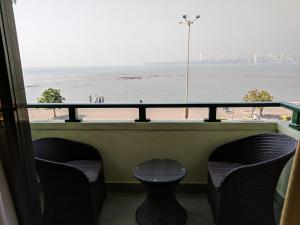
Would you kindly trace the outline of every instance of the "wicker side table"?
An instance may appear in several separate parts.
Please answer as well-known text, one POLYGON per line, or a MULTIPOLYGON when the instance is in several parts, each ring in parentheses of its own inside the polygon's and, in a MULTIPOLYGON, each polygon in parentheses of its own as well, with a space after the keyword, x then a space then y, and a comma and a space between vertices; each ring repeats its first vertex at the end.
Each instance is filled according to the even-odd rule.
POLYGON ((179 183, 186 175, 186 170, 183 165, 176 161, 168 159, 152 159, 138 164, 133 171, 133 175, 144 184, 147 192, 146 198, 140 207, 139 206, 136 212, 136 220, 139 225, 185 225, 187 218, 186 210, 178 203, 174 193, 176 187, 179 183))

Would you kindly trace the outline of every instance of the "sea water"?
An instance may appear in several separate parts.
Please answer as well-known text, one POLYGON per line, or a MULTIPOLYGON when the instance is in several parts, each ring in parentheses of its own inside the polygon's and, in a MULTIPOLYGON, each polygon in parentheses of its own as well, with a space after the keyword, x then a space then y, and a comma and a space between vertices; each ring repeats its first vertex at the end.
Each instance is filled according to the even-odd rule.
MULTIPOLYGON (((103 67, 75 68, 31 68, 23 70, 26 94, 28 103, 35 103, 43 91, 48 88, 55 88, 60 89, 66 103, 90 103, 90 96, 103 96, 106 103, 137 103, 141 100, 145 103, 167 103, 184 102, 186 97, 186 66, 183 64, 153 64, 151 65, 103 67)), ((274 65, 266 64, 262 65, 246 64, 192 64, 190 69, 189 82, 189 102, 233 102, 242 101, 243 96, 251 89, 262 89, 267 91, 274 96, 275 101, 287 101, 300 102, 300 64, 278 64, 274 65)))

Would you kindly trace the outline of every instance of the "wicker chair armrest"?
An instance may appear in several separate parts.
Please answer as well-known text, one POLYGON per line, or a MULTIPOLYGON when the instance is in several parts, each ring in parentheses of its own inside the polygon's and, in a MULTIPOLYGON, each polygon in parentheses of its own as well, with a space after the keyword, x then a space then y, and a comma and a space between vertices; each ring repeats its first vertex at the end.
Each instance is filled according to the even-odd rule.
POLYGON ((270 160, 249 165, 244 165, 237 168, 228 173, 224 179, 222 183, 221 188, 226 189, 231 191, 228 192, 236 194, 243 190, 242 192, 246 190, 249 191, 251 190, 255 192, 256 188, 260 189, 259 185, 263 183, 270 183, 267 186, 271 188, 276 186, 280 175, 283 168, 289 159, 289 156, 285 156, 275 160, 270 160))
POLYGON ((38 169, 39 179, 40 179, 42 183, 53 183, 58 186, 63 185, 67 185, 69 186, 81 184, 79 185, 88 185, 88 178, 79 170, 71 166, 65 164, 46 160, 37 158, 35 158, 36 162, 36 165, 38 169))
MULTIPOLYGON (((239 180, 245 176, 252 174, 254 174, 257 176, 260 168, 262 168, 264 163, 260 163, 256 164, 248 165, 243 165, 234 169, 227 174, 224 179, 222 183, 222 185, 227 183, 231 185, 233 185, 233 180, 235 180, 239 182, 239 180)), ((248 180, 252 182, 252 180, 249 180, 248 178, 248 180)))
POLYGON ((219 181, 221 185, 218 187, 216 187, 214 188, 218 189, 224 185, 225 181, 227 182, 231 179, 237 175, 238 177, 239 171, 241 171, 243 169, 249 167, 246 165, 243 165, 236 167, 229 172, 219 181))

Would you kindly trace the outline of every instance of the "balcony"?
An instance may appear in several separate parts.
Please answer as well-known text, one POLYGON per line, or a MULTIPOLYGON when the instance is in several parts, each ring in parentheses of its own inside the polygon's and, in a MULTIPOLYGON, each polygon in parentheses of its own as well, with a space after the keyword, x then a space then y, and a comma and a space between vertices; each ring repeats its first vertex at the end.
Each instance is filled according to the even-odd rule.
MULTIPOLYGON (((62 167, 70 169, 87 183, 78 188, 72 176, 60 176, 62 169, 42 178, 39 168, 32 157, 31 139, 26 108, 25 88, 34 94, 26 98, 35 101, 42 90, 51 87, 62 89, 68 102, 85 101, 97 94, 105 96, 106 102, 121 101, 160 101, 175 102, 180 98, 192 101, 213 100, 238 100, 247 89, 257 87, 271 91, 279 100, 299 101, 300 97, 298 93, 300 56, 296 55, 299 34, 293 25, 299 18, 299 5, 290 2, 253 4, 222 3, 212 4, 185 4, 181 1, 161 4, 133 4, 123 1, 106 1, 100 2, 78 1, 70 7, 69 3, 50 1, 38 5, 22 1, 0 0, 1 41, 0 112, 0 183, 5 187, 4 192, 0 191, 0 200, 7 200, 4 204, 0 201, 0 225, 2 220, 27 225, 76 225, 76 218, 83 225, 89 224, 89 212, 94 215, 97 207, 90 207, 99 196, 88 195, 88 204, 81 198, 73 197, 85 192, 90 177, 74 166, 66 165, 72 161, 56 162, 62 167), (94 74, 93 67, 80 71, 84 66, 131 65, 143 65, 167 61, 182 64, 182 70, 161 70, 149 73, 141 71, 127 71, 122 68, 111 74, 105 69, 95 73, 95 79, 89 75, 94 74), (190 59, 190 26, 193 22, 184 17, 189 26, 188 39, 187 71, 185 80, 185 31, 176 25, 182 10, 201 11, 200 27, 193 29, 191 55, 190 59), (43 80, 36 82, 41 76, 25 73, 27 67, 44 67, 43 80), (189 74, 189 61, 199 65, 213 63, 211 72, 205 67, 189 74), (59 220, 75 218, 75 222, 51 223, 57 212, 61 212, 59 220), (219 63, 239 65, 234 69, 217 68, 219 63), (253 73, 240 71, 241 63, 247 67, 253 64, 253 73), (268 70, 257 68, 266 64, 281 65, 268 70), (64 66, 76 67, 75 71, 69 72, 57 69, 64 66), (53 188, 48 194, 42 186, 50 182, 53 188), (48 208, 41 208, 40 202, 47 203, 52 202, 48 208), (61 79, 66 76, 72 77, 76 82, 61 79), (77 191, 76 195, 68 195, 73 189, 77 191), (294 68, 282 68, 295 63, 294 68), (74 205, 77 211, 67 210, 74 205), (21 51, 23 66, 22 70, 19 46, 21 51), (173 79, 164 79, 174 73, 173 79), (188 81, 190 75, 194 76, 193 80, 188 81), (12 2, 19 3, 12 8, 12 2), (202 98, 188 98, 198 95, 202 98), (60 188, 62 183, 68 188, 60 188), (187 85, 184 90, 183 80, 187 85), (165 95, 171 98, 161 98, 165 95)), ((207 174, 208 157, 219 145, 251 135, 266 133, 281 133, 300 139, 300 107, 286 102, 254 103, 123 104, 28 104, 33 140, 45 137, 61 137, 92 145, 100 152, 103 158, 106 183, 108 193, 98 225, 135 225, 135 210, 145 197, 145 189, 133 176, 133 169, 142 161, 153 158, 170 158, 181 162, 188 171, 177 190, 177 197, 188 213, 188 225, 214 225, 212 214, 206 200, 209 181, 207 174), (251 114, 253 108, 265 108, 263 116, 259 115, 253 118, 251 114), (57 109, 58 118, 52 118, 50 109, 57 109), (188 120, 184 116, 189 108, 188 120)), ((274 198, 274 206, 277 222, 285 198, 291 163, 291 159, 285 167, 278 182, 274 198)), ((252 176, 257 178, 251 187, 259 192, 258 183, 276 170, 272 166, 268 173, 263 171, 252 176)), ((268 195, 269 210, 260 210, 272 214, 272 196, 268 195)), ((251 222, 255 210, 249 210, 248 225, 257 225, 251 222)), ((76 151, 66 146, 58 151, 58 155, 67 149, 70 155, 76 151)), ((237 190, 242 198, 244 192, 232 185, 232 189, 237 190)), ((266 195, 260 194, 255 204, 266 195)), ((300 207, 291 203, 295 212, 300 207)), ((246 186, 249 177, 243 176, 246 186)), ((299 225, 296 221, 287 225, 299 225)), ((84 156, 88 151, 80 151, 84 156)), ((247 199, 238 203, 248 203, 247 199)), ((102 160, 94 161, 101 164, 102 160)), ((257 223, 265 225, 271 223, 257 223)))
MULTIPOLYGON (((273 102, 271 103, 230 103, 152 104, 43 104, 30 104, 28 108, 56 108, 67 109, 66 120, 54 121, 32 121, 31 126, 33 139, 45 137, 61 137, 92 145, 100 151, 104 161, 105 177, 109 194, 102 211, 99 224, 109 225, 126 224, 135 224, 134 213, 139 204, 143 201, 144 195, 142 185, 132 176, 132 170, 139 162, 153 158, 168 158, 178 160, 187 168, 188 174, 178 187, 178 199, 187 210, 188 214, 188 224, 194 224, 213 225, 213 219, 206 199, 207 171, 207 160, 212 151, 217 147, 225 143, 251 135, 263 133, 283 133, 296 138, 300 138, 299 123, 300 106, 284 102, 273 102), (218 109, 225 107, 239 108, 264 107, 281 107, 291 112, 291 121, 275 120, 222 120, 218 119, 218 109), (82 108, 124 108, 136 111, 137 117, 135 121, 111 121, 103 120, 81 121, 77 114, 77 110, 82 108), (208 113, 206 120, 183 120, 179 121, 155 120, 151 116, 147 117, 147 112, 154 109, 185 108, 201 108, 208 113)), ((286 166, 279 181, 274 199, 274 206, 278 220, 284 199, 291 164, 291 160, 286 166)))

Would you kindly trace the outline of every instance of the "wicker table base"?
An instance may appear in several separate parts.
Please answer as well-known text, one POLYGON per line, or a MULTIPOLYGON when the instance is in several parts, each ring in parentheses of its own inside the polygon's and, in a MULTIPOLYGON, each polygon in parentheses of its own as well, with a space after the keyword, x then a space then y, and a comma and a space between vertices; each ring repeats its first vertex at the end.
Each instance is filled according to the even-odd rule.
POLYGON ((163 198, 156 198, 152 196, 147 196, 145 200, 140 207, 136 210, 136 220, 139 225, 182 225, 186 224, 187 216, 185 209, 180 205, 176 199, 174 194, 163 198))
POLYGON ((186 169, 177 161, 166 159, 161 160, 157 159, 149 160, 137 165, 133 172, 134 176, 142 182, 146 189, 147 193, 146 198, 140 207, 136 210, 136 220, 139 225, 185 225, 187 220, 187 214, 185 210, 178 202, 175 196, 175 190, 180 181, 186 176, 186 169))

